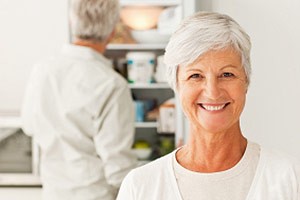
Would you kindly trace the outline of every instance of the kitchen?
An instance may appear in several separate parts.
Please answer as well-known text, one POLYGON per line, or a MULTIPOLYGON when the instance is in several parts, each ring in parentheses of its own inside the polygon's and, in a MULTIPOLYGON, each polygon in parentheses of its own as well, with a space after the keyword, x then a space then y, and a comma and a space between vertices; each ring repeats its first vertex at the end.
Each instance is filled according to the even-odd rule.
MULTIPOLYGON (((299 2, 291 0, 286 1, 283 6, 280 2, 266 1, 262 2, 256 1, 241 2, 229 0, 227 1, 202 1, 192 2, 185 7, 187 15, 197 10, 212 10, 230 14, 243 24, 250 34, 253 44, 252 62, 253 68, 253 77, 250 88, 247 106, 242 119, 243 128, 247 136, 253 140, 270 147, 274 147, 299 157, 300 153, 299 144, 300 140, 298 134, 299 130, 297 117, 300 110, 298 103, 300 99, 300 93, 296 86, 300 84, 297 75, 300 75, 297 59, 300 51, 298 35, 300 34, 299 26, 296 19, 299 19, 299 2), (281 69, 282 66, 291 66, 287 69, 281 69), (274 108, 276 108, 278 115, 274 115, 274 108), (265 21, 260 23, 259 17, 265 21), (267 76, 268 81, 264 81, 267 76)), ((8 120, 2 117, 4 126, 19 123, 17 116, 22 100, 23 91, 32 65, 36 60, 53 54, 59 49, 61 44, 68 41, 67 19, 66 8, 68 3, 59 1, 41 2, 32 0, 28 2, 1 1, 1 13, 1 21, 4 26, 1 39, 0 93, 0 108, 4 116, 14 116, 8 120)), ((10 195, 14 195, 11 188, 0 188, 1 198, 8 190, 10 195)), ((37 188, 19 188, 15 190, 28 191, 34 191, 39 193, 37 188)), ((6 199, 14 199, 8 195, 6 199)))

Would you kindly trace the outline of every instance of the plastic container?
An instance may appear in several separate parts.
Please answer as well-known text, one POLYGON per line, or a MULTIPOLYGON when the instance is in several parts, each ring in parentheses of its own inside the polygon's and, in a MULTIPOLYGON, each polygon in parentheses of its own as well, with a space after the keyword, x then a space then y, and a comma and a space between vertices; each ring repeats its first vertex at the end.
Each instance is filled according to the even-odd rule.
POLYGON ((138 122, 143 122, 145 119, 145 105, 143 101, 140 101, 136 100, 135 102, 134 100, 135 110, 135 121, 138 122))
POLYGON ((126 54, 127 63, 128 77, 128 82, 131 83, 149 83, 153 82, 153 78, 155 63, 155 54, 152 52, 130 52, 126 54))

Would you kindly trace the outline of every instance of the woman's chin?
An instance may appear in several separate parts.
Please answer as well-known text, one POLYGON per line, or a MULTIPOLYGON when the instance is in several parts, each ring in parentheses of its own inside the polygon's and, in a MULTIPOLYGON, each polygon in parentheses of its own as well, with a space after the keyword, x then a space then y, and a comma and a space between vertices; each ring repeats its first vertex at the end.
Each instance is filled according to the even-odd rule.
POLYGON ((198 121, 198 123, 202 130, 205 130, 206 132, 215 133, 223 132, 229 129, 230 125, 223 120, 204 120, 202 119, 198 121))

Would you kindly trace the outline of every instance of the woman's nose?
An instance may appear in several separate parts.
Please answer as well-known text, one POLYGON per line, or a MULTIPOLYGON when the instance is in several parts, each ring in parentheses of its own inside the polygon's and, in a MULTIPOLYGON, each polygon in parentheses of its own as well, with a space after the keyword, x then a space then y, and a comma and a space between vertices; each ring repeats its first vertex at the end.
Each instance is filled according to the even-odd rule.
POLYGON ((221 90, 219 82, 217 78, 207 78, 206 81, 205 88, 204 88, 207 99, 208 98, 216 100, 221 96, 221 90))

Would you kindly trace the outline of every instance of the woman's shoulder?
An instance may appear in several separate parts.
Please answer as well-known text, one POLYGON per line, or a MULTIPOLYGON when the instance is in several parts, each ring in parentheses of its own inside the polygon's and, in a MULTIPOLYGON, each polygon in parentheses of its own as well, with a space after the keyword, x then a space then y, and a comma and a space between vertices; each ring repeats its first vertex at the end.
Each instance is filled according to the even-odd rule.
POLYGON ((279 151, 266 148, 261 148, 261 157, 262 157, 261 161, 264 162, 265 162, 267 168, 276 170, 276 171, 280 170, 281 172, 286 171, 293 171, 300 179, 300 160, 294 156, 291 155, 284 152, 279 151))
POLYGON ((135 173, 142 173, 152 171, 163 170, 168 168, 167 166, 172 163, 169 162, 171 162, 173 153, 170 153, 168 154, 150 162, 142 166, 138 167, 132 171, 135 171, 135 173))
POLYGON ((173 174, 172 167, 172 157, 173 153, 170 153, 147 164, 137 168, 133 169, 125 178, 122 183, 119 193, 118 199, 161 199, 174 199, 174 184, 176 184, 176 181, 172 174, 173 174))
POLYGON ((172 158, 173 153, 171 153, 152 161, 142 166, 136 168, 132 170, 131 171, 127 176, 133 181, 136 182, 141 179, 143 179, 143 182, 145 182, 145 180, 150 180, 158 177, 162 177, 166 175, 168 173, 170 173, 169 170, 171 166, 172 158))
POLYGON ((280 199, 295 199, 296 194, 297 195, 300 188, 300 164, 298 159, 286 153, 277 150, 261 147, 260 150, 260 158, 259 163, 256 170, 256 174, 253 181, 251 193, 251 199, 278 199, 278 197, 283 197, 280 199), (271 189, 272 187, 272 192, 267 192, 271 189))

